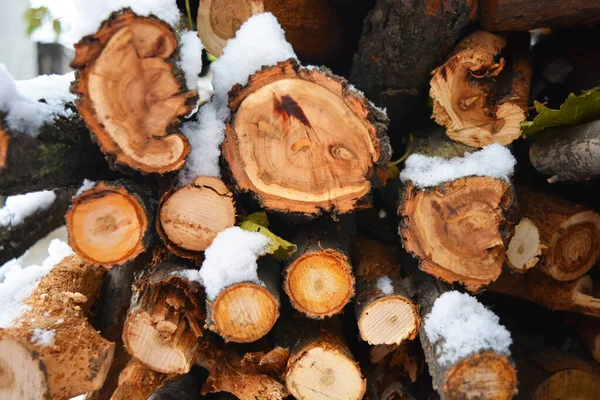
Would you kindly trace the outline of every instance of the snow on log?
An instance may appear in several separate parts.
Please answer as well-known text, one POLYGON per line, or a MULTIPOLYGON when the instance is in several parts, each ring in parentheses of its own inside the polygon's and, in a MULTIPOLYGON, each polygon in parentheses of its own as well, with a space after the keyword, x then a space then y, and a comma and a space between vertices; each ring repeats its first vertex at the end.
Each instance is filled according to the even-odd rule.
POLYGON ((66 216, 70 245, 78 255, 90 263, 102 265, 109 268, 116 265, 122 264, 133 259, 148 248, 152 239, 151 227, 154 217, 154 212, 149 191, 143 187, 124 180, 110 182, 99 182, 89 189, 85 190, 73 199, 72 205, 66 216))
POLYGON ((294 308, 310 318, 321 319, 340 313, 354 295, 354 289, 355 281, 350 260, 351 245, 353 228, 347 218, 338 224, 328 219, 323 219, 306 225, 290 235, 290 240, 297 245, 298 249, 287 262, 284 272, 284 279, 283 288, 294 308))
POLYGON ((569 281, 579 278, 596 265, 600 258, 600 216, 590 208, 579 204, 573 203, 547 193, 535 191, 520 185, 517 189, 519 205, 522 215, 530 219, 538 229, 542 253, 539 269, 546 274, 559 281, 569 281))
POLYGON ((70 249, 64 244, 53 242, 49 249, 49 256, 42 265, 22 269, 16 266, 8 272, 6 278, 0 285, 0 327, 0 398, 12 399, 49 398, 58 400, 65 399, 98 389, 102 386, 113 358, 114 344, 104 339, 88 322, 86 317, 99 292, 105 270, 86 263, 76 255, 68 256, 70 249))
POLYGON ((496 142, 506 146, 520 137, 520 123, 526 119, 531 73, 531 69, 528 57, 513 51, 504 51, 508 42, 502 37, 483 31, 477 31, 466 38, 455 47, 452 54, 446 63, 434 70, 432 74, 430 95, 433 99, 433 111, 432 118, 447 129, 447 135, 452 139, 471 146, 480 147, 496 142))
POLYGON ((379 242, 360 236, 355 242, 352 251, 352 257, 356 279, 356 296, 354 300, 356 317, 361 338, 372 345, 387 344, 399 344, 405 340, 411 340, 416 337, 420 323, 420 318, 418 309, 411 299, 411 294, 403 284, 400 272, 400 267, 397 261, 395 248, 388 247, 379 242))
POLYGON ((219 178, 202 176, 195 179, 193 183, 166 194, 161 201, 158 211, 156 226, 158 232, 166 246, 175 254, 186 258, 197 259, 203 251, 207 249, 219 232, 231 227, 235 224, 235 216, 236 212, 232 193, 219 178))
POLYGON ((444 400, 470 397, 479 398, 511 399, 517 391, 517 379, 515 366, 510 359, 509 347, 512 342, 510 334, 499 322, 499 318, 470 295, 448 290, 444 284, 429 277, 423 277, 419 283, 420 292, 418 298, 423 319, 419 335, 433 381, 433 386, 444 400))
POLYGON ((389 160, 391 149, 386 135, 387 117, 347 84, 343 78, 335 76, 325 68, 302 68, 293 58, 269 68, 265 68, 252 76, 246 86, 236 85, 229 93, 229 106, 232 116, 227 120, 226 137, 222 147, 223 154, 239 190, 251 192, 264 207, 275 211, 299 213, 315 217, 325 211, 345 213, 367 206, 375 167, 386 165, 389 160), (343 131, 345 135, 334 134, 343 131))
POLYGON ((321 63, 334 60, 343 46, 342 39, 342 22, 338 13, 332 5, 326 0, 246 0, 242 1, 226 0, 208 0, 200 2, 198 10, 197 23, 199 36, 209 52, 216 57, 222 56, 224 47, 229 39, 233 38, 241 25, 253 15, 265 12, 272 13, 285 31, 286 37, 302 60, 321 63))
POLYGON ((199 339, 203 334, 204 311, 201 302, 202 291, 199 283, 188 278, 188 273, 197 271, 186 266, 180 261, 167 261, 149 270, 144 270, 137 279, 134 285, 134 291, 123 331, 123 341, 129 353, 154 371, 165 373, 176 373, 181 374, 189 372, 199 353, 199 339))
POLYGON ((94 34, 83 38, 76 45, 76 54, 71 66, 77 70, 77 77, 72 89, 78 96, 76 103, 80 113, 90 130, 95 140, 114 167, 123 167, 146 173, 164 173, 180 169, 184 164, 191 147, 184 135, 177 133, 180 118, 188 114, 196 105, 197 95, 193 90, 187 92, 174 58, 178 48, 177 36, 171 27, 156 17, 142 17, 128 9, 112 13, 94 34))

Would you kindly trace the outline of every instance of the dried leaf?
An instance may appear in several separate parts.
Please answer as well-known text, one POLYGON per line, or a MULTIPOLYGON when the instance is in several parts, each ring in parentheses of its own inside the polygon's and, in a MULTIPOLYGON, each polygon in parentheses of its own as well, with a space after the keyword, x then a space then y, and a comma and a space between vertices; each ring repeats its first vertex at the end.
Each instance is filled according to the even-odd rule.
POLYGON ((268 229, 269 223, 266 213, 263 211, 261 212, 253 213, 248 216, 239 224, 240 228, 248 231, 261 233, 269 238, 270 242, 267 253, 272 254, 277 260, 281 261, 290 257, 297 249, 296 245, 285 240, 274 234, 268 229))

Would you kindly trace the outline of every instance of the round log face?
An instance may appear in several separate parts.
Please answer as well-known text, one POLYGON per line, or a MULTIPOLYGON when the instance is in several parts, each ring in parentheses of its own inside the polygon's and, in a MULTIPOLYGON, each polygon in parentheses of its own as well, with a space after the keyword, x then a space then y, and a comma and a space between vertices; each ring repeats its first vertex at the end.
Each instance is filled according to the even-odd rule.
POLYGON ((7 160, 7 156, 10 138, 10 136, 2 129, 1 122, 0 125, 0 174, 5 167, 6 169, 7 160))
POLYGON ((275 323, 279 315, 279 302, 271 293, 262 286, 252 283, 242 283, 231 286, 223 291, 212 304, 212 319, 215 329, 225 340, 243 343, 258 340, 269 332, 275 323))
POLYGON ((335 399, 344 400, 362 399, 365 391, 365 384, 358 365, 336 349, 331 347, 326 343, 316 342, 301 354, 288 369, 286 377, 286 384, 289 391, 296 399, 309 400, 331 400, 335 399))
POLYGON ((289 212, 317 214, 324 210, 334 210, 342 213, 352 211, 358 201, 370 192, 374 165, 380 158, 379 142, 375 128, 368 120, 369 111, 364 99, 346 89, 343 83, 317 70, 300 69, 294 61, 287 61, 253 75, 249 84, 244 88, 233 89, 230 95, 230 107, 234 115, 227 125, 223 154, 240 189, 253 192, 259 197, 266 208, 289 212))
POLYGON ((413 338, 418 331, 419 321, 419 314, 412 302, 402 296, 387 296, 373 302, 366 307, 358 319, 358 326, 362 338, 372 345, 389 344, 399 344, 406 339, 413 338))
POLYGON ((515 228, 515 232, 508 245, 506 254, 507 258, 507 262, 512 269, 519 272, 525 272, 536 265, 539 261, 542 253, 539 230, 529 218, 523 218, 515 228))
POLYGON ((5 399, 23 400, 32 399, 42 399, 49 397, 49 389, 44 365, 32 350, 28 349, 15 340, 7 336, 0 336, 0 398, 5 399))
POLYGON ((292 306, 312 318, 322 318, 338 314, 350 300, 354 293, 354 280, 351 267, 345 257, 339 253, 329 250, 330 251, 310 252, 305 254, 296 260, 288 268, 284 283, 284 289, 290 298, 292 306))
POLYGON ((94 36, 84 38, 76 46, 77 53, 73 65, 79 69, 76 91, 79 95, 77 105, 82 117, 97 140, 103 152, 116 162, 144 173, 164 173, 182 168, 190 149, 187 139, 179 133, 173 134, 171 126, 177 124, 180 117, 187 114, 194 106, 195 92, 182 92, 182 86, 175 76, 174 65, 170 60, 177 49, 177 39, 169 26, 154 18, 139 17, 129 11, 111 16, 108 23, 104 23, 94 36))
POLYGON ((110 187, 102 183, 100 183, 93 188, 83 193, 74 200, 73 204, 66 217, 69 234, 69 244, 81 258, 93 264, 108 265, 120 264, 135 257, 144 250, 143 240, 148 228, 148 221, 143 207, 138 200, 129 194, 124 188, 110 187))
POLYGON ((555 373, 540 385, 533 394, 532 399, 537 400, 564 399, 593 400, 598 398, 600 390, 600 381, 597 375, 586 371, 570 368, 555 373))

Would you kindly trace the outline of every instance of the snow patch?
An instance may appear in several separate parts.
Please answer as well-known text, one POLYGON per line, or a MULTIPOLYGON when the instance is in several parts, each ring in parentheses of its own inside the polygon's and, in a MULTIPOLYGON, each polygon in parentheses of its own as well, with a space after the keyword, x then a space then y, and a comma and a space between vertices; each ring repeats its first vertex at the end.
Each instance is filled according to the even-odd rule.
POLYGON ((378 278, 376 282, 377 287, 386 295, 392 295, 393 293, 393 287, 391 279, 387 276, 383 276, 383 277, 378 278))
POLYGON ((15 226, 23 222, 28 217, 39 211, 47 209, 53 204, 56 199, 56 194, 52 191, 39 191, 20 195, 6 197, 5 206, 0 209, 0 225, 5 226, 15 226))
POLYGON ((186 83, 188 90, 197 90, 198 86, 198 78, 202 68, 202 55, 203 45, 196 31, 187 31, 180 36, 180 60, 178 63, 179 67, 184 71, 186 83))
POLYGON ((442 183, 469 176, 486 176, 508 180, 513 173, 516 162, 515 158, 507 148, 497 143, 495 143, 484 147, 475 153, 465 153, 463 157, 457 157, 450 159, 446 159, 439 157, 430 157, 419 154, 410 155, 405 163, 405 167, 400 174, 401 181, 410 181, 419 188, 424 188, 436 186, 442 183))
POLYGON ((55 341, 55 330, 46 330, 38 328, 34 328, 30 340, 31 343, 38 346, 42 346, 46 347, 54 345, 55 341))
POLYGON ((96 185, 97 182, 86 179, 85 178, 82 184, 73 197, 74 198, 78 196, 84 192, 92 188, 96 185))
POLYGON ((277 20, 271 13, 255 14, 243 24, 237 32, 235 38, 229 39, 223 51, 223 55, 211 65, 214 76, 213 83, 215 90, 215 104, 219 113, 224 117, 227 113, 228 92, 236 84, 245 85, 248 81, 249 76, 260 70, 262 66, 270 66, 287 59, 296 57, 291 45, 286 41, 284 32, 277 20))
POLYGON ((262 285, 257 273, 257 257, 266 254, 269 240, 265 235, 257 232, 249 232, 236 226, 227 229, 219 233, 205 252, 205 259, 198 274, 199 280, 205 288, 208 301, 214 301, 221 291, 232 284, 243 282, 253 282, 262 285))
POLYGON ((509 347, 512 342, 510 334, 504 326, 500 325, 498 316, 478 302, 475 297, 455 291, 450 291, 441 295, 435 302, 431 312, 425 319, 424 328, 428 338, 431 343, 439 342, 439 353, 435 355, 439 358, 439 362, 443 365, 451 364, 470 355, 479 351, 491 349, 500 354, 509 354, 509 347))

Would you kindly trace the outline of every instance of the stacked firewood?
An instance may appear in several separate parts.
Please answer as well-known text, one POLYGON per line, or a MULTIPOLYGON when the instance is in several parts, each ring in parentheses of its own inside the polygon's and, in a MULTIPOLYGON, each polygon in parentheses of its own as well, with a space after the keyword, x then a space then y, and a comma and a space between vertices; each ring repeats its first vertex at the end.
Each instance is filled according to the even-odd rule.
MULTIPOLYGON (((600 119, 546 128, 532 139, 522 134, 534 100, 563 103, 551 89, 569 83, 568 74, 590 74, 590 81, 574 83, 572 90, 592 89, 600 74, 576 57, 556 72, 558 44, 540 56, 531 43, 529 30, 541 41, 575 34, 566 28, 600 22, 600 7, 589 0, 568 3, 497 0, 429 2, 373 1, 355 8, 346 1, 308 0, 282 1, 199 1, 186 14, 197 12, 197 35, 163 10, 167 1, 143 0, 144 5, 115 9, 75 45, 74 76, 57 109, 51 97, 19 98, 19 91, 27 85, 0 77, 0 109, 0 195, 11 196, 0 214, 0 261, 16 258, 56 227, 66 222, 70 250, 51 254, 41 266, 22 268, 10 261, 0 272, 0 357, 0 399, 67 399, 85 393, 87 399, 137 399, 208 398, 224 391, 240 399, 425 399, 596 398, 600 377, 600 291, 594 286, 600 273, 600 203, 588 193, 600 170, 600 119), (43 191, 50 202, 21 218, 15 213, 23 193, 43 191), (204 83, 212 78, 214 94, 203 92, 204 83)), ((598 47, 588 53, 600 62, 598 47)))

